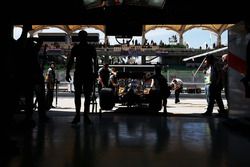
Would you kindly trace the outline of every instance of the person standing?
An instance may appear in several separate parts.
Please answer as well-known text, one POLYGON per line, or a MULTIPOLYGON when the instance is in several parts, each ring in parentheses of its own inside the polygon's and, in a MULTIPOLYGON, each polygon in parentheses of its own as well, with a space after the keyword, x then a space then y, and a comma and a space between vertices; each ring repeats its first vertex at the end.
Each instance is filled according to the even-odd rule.
POLYGON ((207 111, 201 114, 204 116, 212 116, 213 109, 215 101, 216 99, 216 102, 219 108, 219 116, 227 116, 228 112, 225 110, 221 95, 222 87, 222 74, 221 69, 218 63, 213 55, 207 55, 205 61, 207 61, 208 68, 211 68, 210 77, 210 83, 208 89, 208 106, 206 110, 207 111))
POLYGON ((71 54, 68 61, 66 71, 66 81, 70 82, 71 80, 70 71, 73 65, 75 59, 74 81, 73 81, 75 89, 75 102, 76 114, 72 122, 70 123, 75 124, 76 124, 80 122, 81 99, 81 94, 83 93, 85 98, 84 105, 84 123, 90 124, 92 122, 91 121, 88 115, 89 113, 90 107, 91 93, 92 93, 96 78, 97 78, 97 71, 98 67, 97 60, 97 55, 95 47, 87 43, 87 32, 83 30, 81 30, 78 34, 79 40, 80 38, 80 43, 75 45, 71 50, 71 54))
POLYGON ((157 90, 159 90, 160 96, 162 101, 163 111, 164 114, 167 114, 167 99, 170 95, 170 88, 169 88, 167 79, 161 74, 161 68, 160 66, 156 66, 155 69, 155 74, 151 77, 153 80, 151 87, 153 87, 157 90))
POLYGON ((28 32, 32 30, 32 25, 27 24, 23 25, 23 29, 22 33, 20 37, 17 41, 17 52, 20 56, 16 60, 18 63, 15 68, 17 69, 16 74, 17 80, 22 81, 18 86, 18 95, 25 98, 25 113, 26 117, 25 118, 24 125, 30 127, 35 127, 35 122, 33 119, 33 105, 34 93, 35 91, 38 98, 38 106, 39 120, 44 121, 48 120, 47 114, 46 116, 45 98, 44 77, 38 61, 38 53, 40 49, 42 44, 41 40, 36 41, 36 39, 27 37, 28 32))
POLYGON ((117 73, 118 71, 113 67, 111 71, 110 80, 110 82, 109 87, 112 88, 113 91, 116 96, 118 93, 118 82, 117 73))
POLYGON ((2 53, 6 54, 2 54, 1 61, 4 62, 1 66, 2 78, 5 81, 2 81, 2 87, 5 91, 1 94, 3 98, 2 97, 1 103, 4 104, 0 107, 2 107, 0 119, 0 129, 1 133, 0 144, 0 164, 4 165, 3 161, 2 157, 8 157, 8 155, 15 155, 20 153, 20 150, 17 145, 16 140, 13 140, 11 131, 10 130, 10 126, 11 128, 13 121, 14 123, 14 114, 16 110, 18 104, 17 91, 17 87, 16 83, 18 83, 18 80, 16 80, 16 71, 14 67, 19 63, 16 61, 16 56, 20 56, 15 53, 16 49, 16 41, 13 37, 12 35, 14 26, 10 24, 6 24, 8 25, 3 25, 1 30, 0 32, 0 36, 2 41, 1 50, 2 48, 2 53))
POLYGON ((211 75, 211 67, 206 59, 204 62, 204 72, 203 70, 204 76, 205 89, 205 93, 207 104, 209 104, 209 87, 211 83, 210 77, 211 75))
POLYGON ((182 93, 183 87, 183 81, 182 80, 178 78, 174 78, 171 83, 170 86, 171 84, 172 89, 174 89, 175 95, 175 104, 179 103, 180 102, 180 98, 179 98, 181 91, 182 93))
POLYGON ((109 67, 109 63, 108 65, 107 63, 102 66, 104 67, 101 67, 98 71, 98 85, 99 93, 102 88, 106 88, 109 87, 110 81, 110 76, 112 71, 111 70, 109 67))
POLYGON ((34 72, 34 89, 36 97, 35 104, 37 101, 38 106, 39 120, 44 122, 49 121, 50 118, 46 115, 47 110, 46 99, 45 85, 45 81, 43 73, 43 66, 40 64, 39 59, 38 53, 41 48, 43 41, 39 38, 35 40, 36 42, 33 47, 34 47, 34 54, 37 59, 37 61, 34 61, 34 64, 36 64, 33 70, 34 72))
POLYGON ((51 62, 46 74, 46 79, 47 93, 46 97, 47 101, 48 109, 55 108, 52 104, 53 104, 54 92, 55 85, 57 81, 56 78, 55 67, 55 63, 53 62, 51 62))
POLYGON ((37 60, 35 56, 34 55, 33 49, 34 44, 32 40, 31 39, 27 37, 30 30, 32 30, 32 25, 23 25, 23 28, 22 33, 20 37, 17 41, 17 53, 21 56, 18 56, 16 61, 20 63, 15 66, 16 70, 17 68, 16 74, 17 80, 22 81, 17 87, 18 87, 18 92, 19 98, 24 97, 25 101, 24 100, 25 105, 24 108, 25 112, 25 116, 24 125, 30 127, 35 127, 35 122, 33 119, 33 103, 35 79, 33 78, 37 75, 34 75, 35 70, 35 61, 37 60))

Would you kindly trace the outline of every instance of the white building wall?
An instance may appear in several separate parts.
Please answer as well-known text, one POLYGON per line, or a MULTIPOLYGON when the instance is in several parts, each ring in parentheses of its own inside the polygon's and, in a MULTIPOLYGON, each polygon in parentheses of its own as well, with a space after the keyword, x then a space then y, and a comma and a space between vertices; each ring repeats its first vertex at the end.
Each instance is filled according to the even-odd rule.
MULTIPOLYGON (((245 87, 241 81, 245 76, 244 74, 240 73, 237 69, 230 67, 229 70, 229 103, 230 115, 228 115, 232 118, 243 118, 250 117, 250 98, 247 98, 246 95, 245 87)), ((230 30, 229 31, 229 53, 237 57, 246 62, 247 52, 247 44, 250 39, 245 29, 244 23, 243 22, 236 25, 230 30)), ((239 64, 239 66, 243 66, 245 64, 239 64)))

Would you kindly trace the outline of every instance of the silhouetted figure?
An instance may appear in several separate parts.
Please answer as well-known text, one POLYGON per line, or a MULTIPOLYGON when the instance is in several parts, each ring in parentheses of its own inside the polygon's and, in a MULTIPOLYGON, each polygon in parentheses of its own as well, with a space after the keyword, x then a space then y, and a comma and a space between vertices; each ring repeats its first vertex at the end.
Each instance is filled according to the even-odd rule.
POLYGON ((71 124, 75 124, 80 122, 81 97, 82 92, 83 93, 85 98, 84 107, 84 119, 85 123, 91 123, 91 122, 88 116, 89 111, 90 107, 91 94, 93 90, 93 84, 94 84, 97 77, 97 67, 98 69, 97 58, 96 49, 92 46, 87 43, 87 35, 88 35, 86 31, 83 30, 78 33, 79 40, 80 38, 80 43, 76 45, 72 48, 70 57, 67 66, 66 75, 66 79, 69 83, 71 79, 70 72, 70 71, 74 62, 74 58, 76 58, 75 65, 74 79, 75 95, 75 100, 76 114, 71 124))
POLYGON ((47 104, 48 110, 52 108, 56 108, 52 105, 53 103, 54 94, 55 84, 57 84, 57 82, 55 70, 55 64, 56 63, 52 62, 51 61, 49 69, 47 70, 46 77, 46 81, 47 93, 46 97, 47 101, 47 104))
POLYGON ((208 44, 206 44, 206 49, 210 49, 208 47, 208 44))
POLYGON ((37 43, 34 46, 34 55, 36 58, 38 60, 34 62, 35 66, 35 79, 34 84, 35 82, 35 88, 36 100, 38 104, 38 108, 39 120, 42 121, 48 121, 49 119, 50 118, 46 115, 47 109, 47 107, 45 95, 45 83, 43 73, 43 67, 40 62, 39 59, 38 53, 41 47, 43 42, 42 41, 38 39, 37 43))
POLYGON ((25 110, 27 124, 29 124, 34 127, 35 123, 32 118, 33 108, 33 97, 34 85, 33 72, 34 66, 33 62, 36 60, 33 57, 32 49, 33 45, 31 40, 27 38, 28 32, 28 31, 32 30, 32 29, 31 25, 24 25, 23 28, 22 33, 20 37, 17 41, 17 54, 18 54, 17 58, 20 64, 17 67, 17 76, 19 83, 18 85, 20 100, 23 96, 25 100, 25 106, 24 110, 25 110))
POLYGON ((156 66, 155 69, 155 73, 152 77, 153 81, 153 85, 155 89, 159 90, 159 91, 162 101, 163 111, 165 115, 167 112, 167 99, 170 95, 170 88, 169 88, 167 79, 161 74, 161 68, 160 66, 156 66))
POLYGON ((225 110, 221 95, 222 87, 222 75, 221 70, 222 70, 217 62, 215 57, 212 55, 208 55, 205 60, 210 68, 211 68, 210 75, 210 82, 208 90, 209 91, 208 95, 209 94, 208 106, 206 112, 201 115, 207 116, 211 116, 212 114, 215 101, 215 99, 219 108, 219 115, 222 116, 227 116, 228 112, 225 110))
POLYGON ((42 42, 40 41, 36 41, 32 38, 27 38, 28 32, 32 29, 32 25, 23 25, 23 30, 21 35, 17 42, 18 60, 19 64, 18 62, 17 68, 18 72, 17 77, 19 82, 18 87, 19 85, 19 92, 20 98, 22 95, 25 99, 25 115, 26 113, 25 125, 32 127, 34 127, 35 123, 32 117, 33 113, 33 105, 34 91, 36 91, 38 99, 38 105, 39 119, 43 120, 47 120, 47 117, 45 113, 46 112, 45 101, 45 100, 44 77, 38 60, 38 53, 41 47, 42 42))
MULTIPOLYGON (((39 61, 39 65, 40 65, 41 70, 42 74, 44 74, 44 66, 47 60, 47 47, 49 46, 46 44, 43 47, 41 46, 40 50, 43 50, 43 52, 42 55, 40 55, 38 54, 38 61, 39 61)), ((45 92, 45 86, 44 87, 45 84, 44 81, 43 81, 43 86, 41 85, 44 88, 40 89, 38 88, 38 92, 37 93, 42 91, 42 92, 45 92), (44 89, 43 91, 42 89, 44 89), (41 91, 39 91, 39 90, 41 90, 41 91)), ((34 111, 37 108, 37 104, 38 104, 38 98, 36 97, 35 102, 34 102, 34 111)), ((42 43, 44 43, 41 40, 39 40, 42 46, 42 43)), ((37 91, 37 86, 35 91, 37 91)), ((44 79, 43 80, 46 78, 43 77, 44 79)))
POLYGON ((16 42, 12 37, 11 33, 12 33, 13 26, 9 25, 5 26, 0 35, 1 39, 4 40, 4 41, 1 46, 3 53, 4 53, 2 59, 3 62, 1 66, 3 75, 3 88, 7 90, 2 92, 7 93, 3 95, 3 104, 5 104, 7 108, 8 106, 8 111, 4 112, 1 112, 1 124, 3 120, 4 123, 5 121, 4 125, 10 126, 13 114, 17 109, 17 103, 18 99, 16 82, 17 82, 17 72, 16 66, 18 62, 16 60, 16 51, 15 51, 17 46, 16 42))
POLYGON ((0 130, 1 134, 0 141, 0 166, 5 166, 8 161, 4 161, 10 159, 8 158, 18 154, 20 150, 18 148, 15 141, 11 139, 11 135, 10 131, 13 121, 13 115, 16 110, 17 106, 16 79, 15 64, 16 52, 15 54, 16 46, 16 42, 13 38, 12 35, 13 25, 8 24, 6 25, 2 25, 0 33, 0 38, 2 42, 0 46, 2 53, 3 53, 0 61, 5 62, 1 64, 1 69, 3 82, 2 83, 2 88, 4 88, 1 94, 3 98, 1 99, 2 105, 0 120, 0 130))

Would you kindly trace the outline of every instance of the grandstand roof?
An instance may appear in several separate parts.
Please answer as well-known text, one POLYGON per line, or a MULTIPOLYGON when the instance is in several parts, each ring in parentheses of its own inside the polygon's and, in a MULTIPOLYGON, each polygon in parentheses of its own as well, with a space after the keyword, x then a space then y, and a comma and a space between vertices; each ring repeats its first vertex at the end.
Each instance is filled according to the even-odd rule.
POLYGON ((181 32, 183 33, 194 28, 203 28, 203 29, 211 31, 217 33, 221 33, 226 30, 232 26, 234 25, 232 24, 197 24, 181 25, 167 25, 161 24, 163 25, 145 25, 145 31, 147 32, 154 29, 161 28, 169 30, 172 30, 177 32, 181 32))
MULTIPOLYGON (((53 28, 57 28, 62 30, 63 31, 68 32, 72 32, 83 29, 88 28, 94 28, 99 30, 103 32, 104 32, 105 28, 105 26, 103 25, 34 25, 32 26, 33 30, 34 31, 38 31, 44 29, 53 28)), ((19 27, 21 27, 20 25, 19 27)))
MULTIPOLYGON (((203 28, 203 29, 211 31, 215 33, 220 34, 222 33, 229 28, 235 24, 197 24, 179 25, 174 25, 162 24, 160 25, 144 25, 144 31, 147 32, 155 29, 162 28, 168 30, 172 30, 181 33, 183 33, 194 28, 203 28)), ((67 33, 71 33, 75 31, 87 28, 94 28, 103 32, 105 32, 105 25, 33 25, 33 27, 32 27, 34 32, 44 29, 52 28, 56 28, 61 29, 61 30, 66 32, 67 33)), ((19 25, 17 26, 21 27, 23 26, 19 25)))

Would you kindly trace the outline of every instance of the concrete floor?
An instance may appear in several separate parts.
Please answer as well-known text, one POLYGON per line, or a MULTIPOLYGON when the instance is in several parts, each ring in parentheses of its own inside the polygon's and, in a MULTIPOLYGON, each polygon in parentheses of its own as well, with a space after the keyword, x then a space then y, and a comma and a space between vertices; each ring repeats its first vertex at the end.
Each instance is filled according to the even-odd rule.
MULTIPOLYGON (((37 122, 37 126, 30 130, 18 128, 12 131, 13 138, 17 141, 17 145, 20 149, 20 153, 6 160, 3 167, 101 167, 105 166, 110 167, 250 167, 249 153, 250 147, 250 136, 244 133, 239 133, 239 129, 230 127, 232 120, 218 117, 205 118, 199 115, 204 111, 204 99, 187 99, 183 99, 180 104, 173 104, 169 98, 168 112, 173 113, 166 117, 161 114, 142 114, 126 112, 125 113, 111 112, 105 112, 102 114, 91 113, 90 117, 92 121, 92 125, 85 125, 83 121, 77 126, 72 126, 70 123, 74 115, 72 103, 74 99, 70 98, 60 98, 58 102, 59 107, 49 112, 48 115, 52 118, 50 122, 43 124, 37 122), (179 110, 184 112, 176 113, 178 105, 179 110), (188 105, 195 104, 194 100, 198 100, 196 105, 188 105)), ((35 112, 34 119, 38 118, 35 112)), ((23 117, 20 113, 19 117, 23 117)))
MULTIPOLYGON (((168 112, 174 114, 199 114, 205 112, 207 105, 205 98, 205 95, 201 94, 196 94, 190 95, 186 94, 182 94, 180 98, 180 103, 176 104, 175 105, 174 95, 172 94, 168 100, 167 105, 168 112)), ((54 98, 53 105, 58 107, 55 108, 51 110, 54 111, 58 111, 75 112, 75 110, 73 94, 68 94, 60 96, 59 97, 56 105, 56 101, 54 98)), ((120 103, 116 103, 115 107, 112 109, 115 110, 120 107, 120 103)), ((224 97, 223 100, 225 107, 228 105, 224 97)), ((215 104, 214 113, 219 113, 217 112, 218 106, 217 108, 215 104)), ((99 112, 100 107, 97 104, 97 110, 95 111, 99 112)), ((99 105, 99 98, 97 98, 97 102, 99 105)), ((101 111, 104 112, 111 112, 109 111, 101 111)), ((82 103, 84 99, 85 98, 82 98, 82 103)), ((159 111, 162 112, 162 111, 163 110, 159 111)))

